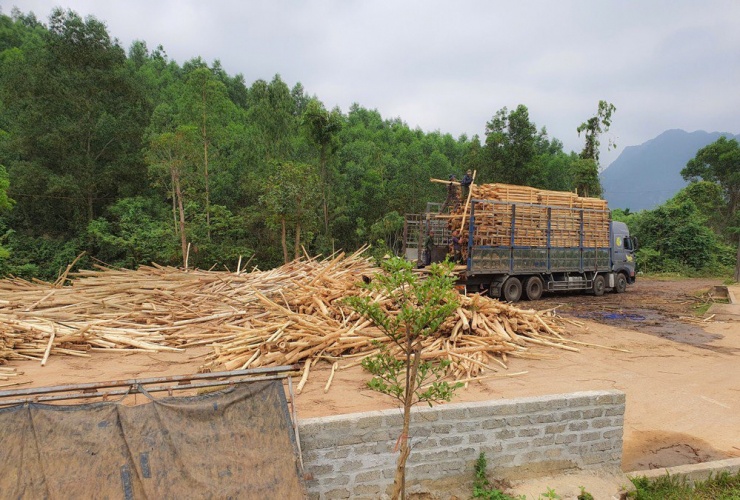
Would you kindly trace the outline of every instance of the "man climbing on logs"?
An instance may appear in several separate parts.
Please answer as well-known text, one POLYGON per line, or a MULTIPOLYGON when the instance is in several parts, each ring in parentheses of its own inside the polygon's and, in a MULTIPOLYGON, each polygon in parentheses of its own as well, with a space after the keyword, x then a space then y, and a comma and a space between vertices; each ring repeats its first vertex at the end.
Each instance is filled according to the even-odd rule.
POLYGON ((459 183, 456 181, 456 177, 453 173, 449 177, 449 182, 447 186, 447 197, 440 210, 442 212, 448 209, 452 212, 460 206, 460 192, 458 187, 459 183))

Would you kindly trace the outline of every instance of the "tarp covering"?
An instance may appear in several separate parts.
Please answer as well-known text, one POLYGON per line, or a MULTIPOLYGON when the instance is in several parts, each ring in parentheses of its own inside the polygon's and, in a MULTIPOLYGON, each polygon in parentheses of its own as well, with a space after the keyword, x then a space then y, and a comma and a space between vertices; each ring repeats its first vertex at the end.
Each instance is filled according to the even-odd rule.
POLYGON ((223 391, 190 397, 169 397, 136 406, 127 406, 114 402, 62 406, 29 404, 0 409, 0 498, 56 499, 104 498, 117 499, 210 498, 300 499, 305 497, 305 490, 299 477, 294 438, 282 384, 279 380, 241 384, 223 391))

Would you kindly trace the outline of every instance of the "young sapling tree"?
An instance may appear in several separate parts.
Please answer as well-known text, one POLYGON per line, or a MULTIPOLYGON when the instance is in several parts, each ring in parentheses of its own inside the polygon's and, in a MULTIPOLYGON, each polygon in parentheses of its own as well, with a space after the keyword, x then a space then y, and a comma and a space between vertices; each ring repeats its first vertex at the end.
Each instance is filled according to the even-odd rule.
POLYGON ((449 362, 433 363, 422 360, 424 348, 423 340, 437 331, 446 318, 457 309, 459 296, 454 289, 454 280, 451 263, 434 264, 428 268, 428 274, 423 277, 413 271, 413 264, 400 258, 392 258, 382 264, 383 272, 377 274, 365 286, 376 293, 369 296, 347 298, 348 304, 359 313, 371 320, 391 341, 389 345, 383 344, 378 354, 363 359, 362 365, 374 376, 367 384, 372 389, 394 397, 403 405, 403 426, 398 442, 399 455, 395 475, 392 499, 405 498, 405 464, 411 451, 408 439, 411 407, 420 402, 432 403, 451 400, 455 390, 464 384, 459 383, 451 384, 443 380, 449 362))

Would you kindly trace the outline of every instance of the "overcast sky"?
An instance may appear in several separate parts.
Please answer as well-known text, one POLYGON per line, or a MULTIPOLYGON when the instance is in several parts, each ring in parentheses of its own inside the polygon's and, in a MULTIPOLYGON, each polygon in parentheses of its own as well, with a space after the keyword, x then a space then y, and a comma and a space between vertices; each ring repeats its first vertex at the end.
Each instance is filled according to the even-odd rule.
POLYGON ((3 14, 9 15, 14 5, 26 13, 32 11, 45 24, 54 6, 72 9, 83 16, 92 15, 106 23, 110 35, 128 49, 133 40, 143 40, 151 50, 161 44, 170 58, 181 64, 198 55, 210 64, 218 58, 229 75, 243 74, 247 84, 279 74, 290 87, 299 82, 329 108, 339 106, 345 114, 352 103, 378 110, 384 118, 400 118, 413 128, 452 134, 483 135, 486 124, 500 108, 526 104, 532 121, 563 142, 566 150, 580 151, 582 143, 575 128, 595 112, 601 98, 616 105, 612 128, 602 141, 602 166, 606 166, 627 146, 640 144, 671 128, 740 133, 740 2, 735 0, 641 0, 459 1, 347 0, 325 1, 275 0, 0 0, 3 14), (617 143, 617 152, 606 152, 608 138, 617 143))

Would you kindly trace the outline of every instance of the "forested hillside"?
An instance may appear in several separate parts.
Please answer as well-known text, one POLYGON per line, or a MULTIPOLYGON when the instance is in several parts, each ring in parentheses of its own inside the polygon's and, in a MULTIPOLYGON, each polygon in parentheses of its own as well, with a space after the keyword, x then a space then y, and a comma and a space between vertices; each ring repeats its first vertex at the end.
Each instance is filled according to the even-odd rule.
POLYGON ((423 210, 427 201, 443 201, 445 187, 428 182, 430 177, 442 178, 471 169, 478 170, 478 180, 521 183, 571 191, 575 186, 573 167, 579 160, 530 121, 526 106, 499 110, 488 124, 486 138, 458 136, 409 128, 400 118, 387 118, 357 103, 348 110, 328 109, 297 82, 290 86, 277 75, 249 83, 240 75, 228 75, 216 60, 210 65, 197 56, 179 66, 161 46, 151 51, 143 40, 126 49, 119 46, 102 21, 57 9, 46 23, 18 11, 0 19, 0 160, 9 183, 2 221, 3 246, 10 254, 2 263, 3 273, 51 277, 83 251, 86 266, 96 259, 111 265, 132 266, 152 262, 182 265, 186 253, 191 267, 235 267, 240 257, 251 265, 271 266, 301 253, 326 253, 338 248, 353 249, 367 242, 398 246, 403 214, 423 210))
POLYGON ((400 118, 389 118, 356 102, 349 110, 331 109, 298 82, 287 83, 278 75, 265 75, 265 79, 247 83, 242 75, 228 75, 217 60, 209 64, 196 56, 181 64, 168 58, 165 47, 150 49, 144 40, 122 48, 102 21, 57 8, 46 22, 16 10, 0 19, 0 274, 53 279, 84 251, 78 266, 88 268, 96 264, 131 267, 149 263, 234 270, 238 264, 268 268, 301 255, 327 254, 339 249, 352 250, 370 242, 378 254, 400 250, 404 214, 422 211, 428 201, 444 201, 445 187, 428 181, 476 169, 478 182, 502 182, 599 196, 599 135, 608 129, 615 107, 601 100, 594 115, 572 125, 585 139, 581 153, 564 152, 562 143, 537 126, 523 103, 493 112, 483 137, 453 137, 442 132, 412 129, 400 118))

